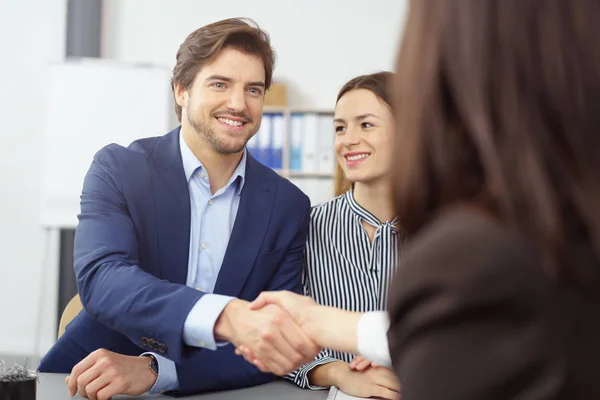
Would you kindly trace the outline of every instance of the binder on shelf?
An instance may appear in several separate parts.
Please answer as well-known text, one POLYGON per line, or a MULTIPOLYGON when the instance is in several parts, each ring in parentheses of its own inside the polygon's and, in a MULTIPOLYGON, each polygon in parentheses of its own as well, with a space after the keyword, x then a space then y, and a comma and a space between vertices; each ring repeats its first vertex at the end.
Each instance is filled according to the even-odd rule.
POLYGON ((335 135, 333 124, 333 116, 325 114, 319 114, 318 119, 319 132, 318 139, 318 148, 317 152, 318 158, 318 172, 326 174, 335 172, 335 160, 336 160, 334 147, 335 135))
POLYGON ((308 172, 310 173, 319 171, 318 164, 318 156, 317 152, 318 148, 318 140, 320 127, 319 126, 319 115, 312 113, 306 113, 304 116, 304 126, 302 156, 302 168, 304 172, 308 172))
POLYGON ((270 156, 270 167, 274 169, 283 169, 283 154, 285 138, 285 120, 283 114, 273 114, 271 117, 271 128, 272 140, 270 156))
POLYGON ((304 123, 304 115, 300 113, 291 113, 290 132, 290 140, 288 141, 290 149, 290 164, 289 168, 291 171, 298 172, 302 171, 302 158, 304 123))
POLYGON ((257 133, 257 142, 256 159, 261 163, 268 167, 271 167, 271 131, 272 133, 271 124, 271 115, 265 114, 262 118, 262 122, 258 132, 257 133))

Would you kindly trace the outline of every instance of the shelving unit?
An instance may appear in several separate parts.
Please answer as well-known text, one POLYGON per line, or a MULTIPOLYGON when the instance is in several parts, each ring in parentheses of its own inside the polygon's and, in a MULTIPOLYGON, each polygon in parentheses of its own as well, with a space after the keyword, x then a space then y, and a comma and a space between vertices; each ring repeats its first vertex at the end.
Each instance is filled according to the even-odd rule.
POLYGON ((291 127, 291 116, 294 114, 308 114, 329 115, 333 116, 334 110, 330 109, 310 108, 302 108, 279 106, 265 106, 263 109, 263 114, 279 114, 283 115, 285 123, 284 122, 285 129, 282 160, 283 168, 281 169, 275 169, 276 172, 287 178, 304 178, 327 179, 333 179, 335 173, 334 169, 329 173, 314 171, 298 171, 290 169, 291 127))
MULTIPOLYGON (((263 110, 264 118, 262 123, 268 123, 272 130, 271 135, 275 135, 275 125, 280 133, 283 129, 283 143, 278 141, 281 152, 274 150, 281 158, 274 165, 270 165, 278 174, 290 180, 308 195, 313 205, 318 204, 329 199, 333 196, 333 179, 335 175, 335 155, 333 147, 333 140, 334 136, 333 125, 329 128, 327 120, 320 117, 323 116, 331 117, 331 125, 333 121, 334 109, 307 108, 280 106, 265 106, 263 110), (298 131, 303 142, 300 146, 292 142, 292 132, 296 135, 298 131), (322 134, 331 133, 330 143, 324 143, 322 134), (305 119, 301 118, 300 123, 295 119, 296 127, 292 128, 292 122, 299 114, 304 115, 305 119), (294 163, 292 159, 292 148, 297 149, 301 147, 301 155, 294 153, 294 163), (279 119, 276 124, 273 120, 266 120, 272 116, 277 115, 279 119), (331 168, 327 172, 328 167, 323 167, 323 162, 327 163, 331 162, 331 168), (312 165, 316 170, 308 169, 307 164, 312 165), (311 155, 306 154, 304 148, 308 148, 311 155), (324 150, 322 146, 331 147, 331 150, 324 150), (329 161, 326 154, 330 155, 329 161)), ((256 152, 260 152, 260 146, 256 141, 253 145, 256 152)), ((256 138, 260 137, 261 131, 259 131, 256 138)), ((277 148, 273 146, 270 150, 277 148)), ((277 137, 281 140, 281 136, 277 137)))

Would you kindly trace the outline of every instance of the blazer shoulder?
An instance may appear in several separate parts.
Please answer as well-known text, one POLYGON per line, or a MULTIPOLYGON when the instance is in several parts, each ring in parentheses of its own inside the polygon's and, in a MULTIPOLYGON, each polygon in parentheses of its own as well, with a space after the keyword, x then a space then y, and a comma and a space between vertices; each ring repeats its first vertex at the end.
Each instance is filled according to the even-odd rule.
POLYGON ((403 281, 402 286, 416 284, 441 285, 448 289, 468 290, 474 286, 492 284, 509 286, 513 281, 522 284, 531 284, 544 281, 544 272, 540 262, 539 254, 531 243, 518 233, 485 215, 469 211, 453 211, 440 216, 427 226, 414 238, 410 238, 401 257, 398 279, 403 281))
POLYGON ((150 155, 155 151, 161 137, 149 137, 145 138, 141 138, 131 143, 128 147, 129 150, 145 154, 150 155))
POLYGON ((126 147, 116 143, 109 144, 101 148, 94 156, 94 162, 113 170, 121 170, 124 163, 129 162, 140 156, 144 158, 151 155, 159 141, 159 137, 150 137, 136 140, 126 147))
POLYGON ((292 202, 294 206, 302 205, 303 207, 310 208, 310 198, 288 179, 283 177, 273 170, 261 164, 257 160, 252 160, 253 168, 259 175, 269 180, 276 187, 278 196, 283 196, 277 201, 285 201, 292 202))
POLYGON ((282 201, 286 202, 295 209, 301 208, 302 210, 306 210, 306 216, 307 218, 310 211, 310 200, 308 196, 289 180, 278 175, 277 173, 273 172, 276 176, 275 178, 277 182, 278 188, 278 193, 282 193, 282 201))

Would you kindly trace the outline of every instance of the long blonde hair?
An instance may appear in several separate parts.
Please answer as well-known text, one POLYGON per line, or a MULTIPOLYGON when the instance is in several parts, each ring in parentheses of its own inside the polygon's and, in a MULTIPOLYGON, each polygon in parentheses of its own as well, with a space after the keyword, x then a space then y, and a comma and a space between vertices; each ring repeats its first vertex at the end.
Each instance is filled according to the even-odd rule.
MULTIPOLYGON (((337 97, 336 106, 343 95, 353 90, 364 89, 371 91, 391 109, 393 109, 389 87, 391 85, 394 74, 388 71, 382 71, 373 74, 363 75, 353 78, 344 85, 339 92, 337 97)), ((347 180, 344 172, 338 162, 336 166, 334 185, 334 196, 336 197, 345 193, 353 187, 353 183, 347 180)))

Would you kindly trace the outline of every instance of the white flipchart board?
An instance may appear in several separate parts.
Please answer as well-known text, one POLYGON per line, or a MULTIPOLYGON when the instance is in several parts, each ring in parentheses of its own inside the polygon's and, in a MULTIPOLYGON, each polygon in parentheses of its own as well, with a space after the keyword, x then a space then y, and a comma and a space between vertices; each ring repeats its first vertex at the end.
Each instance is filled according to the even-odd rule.
POLYGON ((128 65, 107 60, 93 60, 85 59, 52 64, 47 67, 46 87, 44 93, 43 132, 44 140, 42 164, 43 185, 41 211, 41 224, 48 227, 76 227, 80 206, 79 202, 83 181, 95 153, 107 144, 116 143, 126 146, 136 139, 164 134, 175 126, 170 85, 170 70, 164 67, 128 65))

